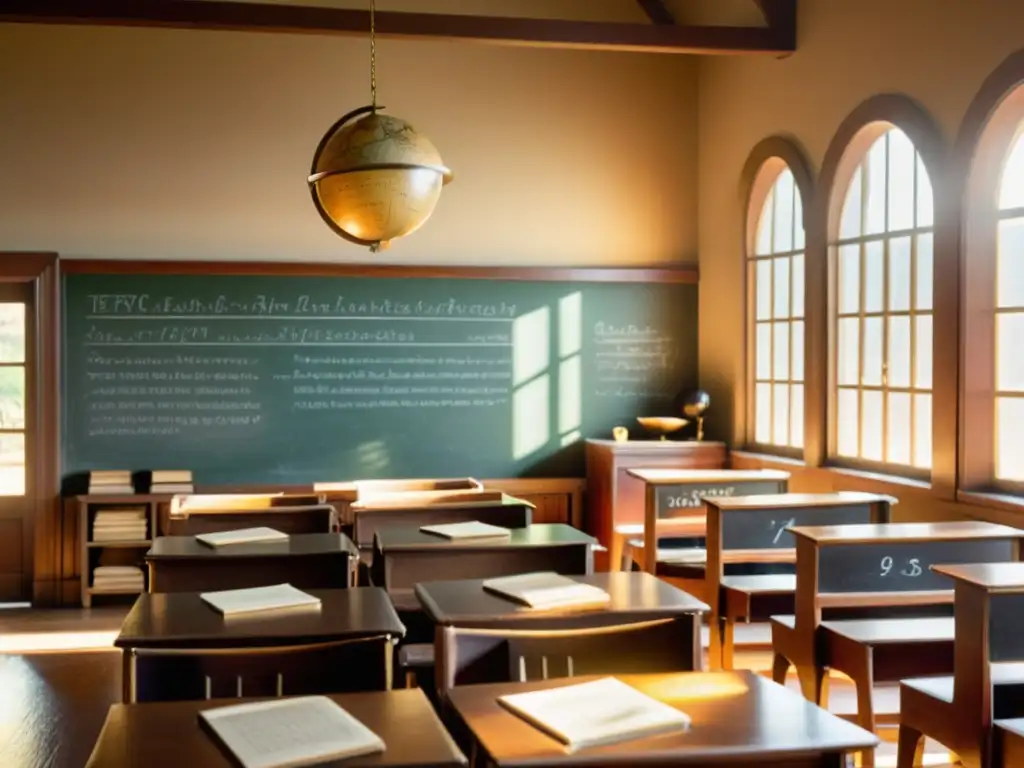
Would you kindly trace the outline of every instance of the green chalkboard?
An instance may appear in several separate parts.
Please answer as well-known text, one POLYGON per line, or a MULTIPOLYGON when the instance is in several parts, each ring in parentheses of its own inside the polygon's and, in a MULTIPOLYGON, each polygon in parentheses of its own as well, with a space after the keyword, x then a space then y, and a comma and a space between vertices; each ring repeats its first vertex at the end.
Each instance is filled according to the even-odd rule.
POLYGON ((290 483, 402 476, 461 476, 496 477, 581 475, 583 438, 607 434, 617 423, 634 427, 636 415, 670 415, 674 394, 696 385, 697 287, 692 284, 586 283, 458 279, 72 273, 63 277, 63 456, 66 475, 91 469, 191 468, 198 483, 290 483))

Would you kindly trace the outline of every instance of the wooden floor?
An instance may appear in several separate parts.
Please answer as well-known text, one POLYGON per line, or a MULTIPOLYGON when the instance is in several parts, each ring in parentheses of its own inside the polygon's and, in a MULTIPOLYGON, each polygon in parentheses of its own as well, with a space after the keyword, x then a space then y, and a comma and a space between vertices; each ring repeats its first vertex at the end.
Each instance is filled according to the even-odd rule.
MULTIPOLYGON (((120 701, 120 653, 110 647, 127 611, 126 606, 85 610, 0 610, 0 765, 4 768, 83 768, 111 704, 120 701)), ((738 627, 737 665, 767 674, 771 660, 767 647, 768 635, 764 626, 738 627)), ((829 709, 839 715, 855 712, 856 700, 853 686, 839 675, 832 679, 829 709)), ((876 691, 876 712, 895 712, 898 699, 896 686, 885 686, 876 691)), ((895 730, 881 734, 886 741, 876 755, 878 768, 895 765, 895 730)), ((929 766, 948 766, 948 755, 938 744, 928 743, 926 759, 929 766)), ((786 684, 797 688, 795 678, 786 684)))

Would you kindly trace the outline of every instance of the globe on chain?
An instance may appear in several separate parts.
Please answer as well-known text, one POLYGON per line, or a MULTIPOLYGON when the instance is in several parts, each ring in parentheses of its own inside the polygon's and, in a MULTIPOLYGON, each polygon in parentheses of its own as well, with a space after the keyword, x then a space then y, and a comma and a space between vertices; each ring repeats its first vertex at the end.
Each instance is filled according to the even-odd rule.
POLYGON ((427 221, 439 200, 441 188, 453 179, 452 171, 444 166, 439 153, 432 143, 404 120, 380 113, 381 107, 363 107, 345 115, 334 124, 321 141, 314 155, 309 182, 315 206, 326 223, 338 234, 350 242, 377 250, 388 245, 389 241, 412 233, 427 221))

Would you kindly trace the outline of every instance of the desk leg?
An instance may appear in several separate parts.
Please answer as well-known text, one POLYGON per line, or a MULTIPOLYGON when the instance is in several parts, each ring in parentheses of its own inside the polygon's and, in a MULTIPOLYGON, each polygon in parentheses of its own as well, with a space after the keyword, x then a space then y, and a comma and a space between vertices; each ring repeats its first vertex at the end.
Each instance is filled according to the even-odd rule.
POLYGON ((133 677, 132 653, 131 649, 124 649, 122 652, 122 699, 123 703, 128 704, 132 703, 133 677))

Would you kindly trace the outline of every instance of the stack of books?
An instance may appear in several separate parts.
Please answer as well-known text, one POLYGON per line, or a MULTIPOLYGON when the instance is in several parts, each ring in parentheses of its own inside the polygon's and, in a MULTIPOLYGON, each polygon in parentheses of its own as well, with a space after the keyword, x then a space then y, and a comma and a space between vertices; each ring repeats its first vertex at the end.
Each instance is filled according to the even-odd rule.
POLYGON ((99 470, 89 472, 89 481, 88 494, 92 495, 135 494, 131 471, 113 470, 99 470))
POLYGON ((134 566, 97 566, 93 572, 93 592, 143 592, 145 588, 144 575, 141 568, 134 566))
POLYGON ((192 472, 188 470, 155 470, 151 472, 150 493, 155 494, 193 494, 194 490, 192 472))
POLYGON ((138 508, 120 508, 102 509, 96 512, 93 522, 93 527, 91 541, 96 542, 141 541, 147 540, 147 521, 146 508, 142 507, 138 508))

